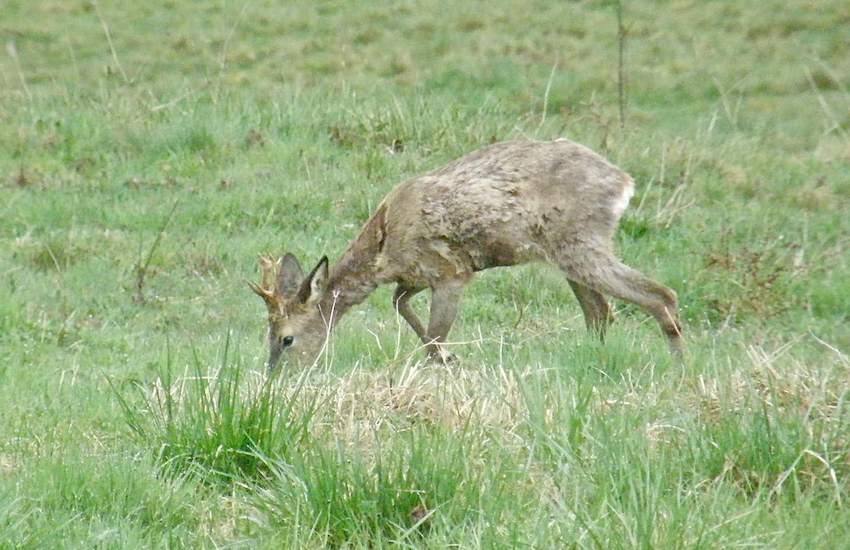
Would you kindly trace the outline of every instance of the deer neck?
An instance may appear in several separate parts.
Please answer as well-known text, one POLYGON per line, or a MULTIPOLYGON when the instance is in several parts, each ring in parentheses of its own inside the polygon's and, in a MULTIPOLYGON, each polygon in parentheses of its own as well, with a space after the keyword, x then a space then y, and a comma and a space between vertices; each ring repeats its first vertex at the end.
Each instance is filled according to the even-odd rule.
POLYGON ((351 242, 331 272, 327 291, 320 306, 323 312, 329 316, 333 325, 352 307, 364 301, 381 283, 376 264, 384 242, 384 207, 382 204, 376 212, 365 225, 358 236, 351 242))

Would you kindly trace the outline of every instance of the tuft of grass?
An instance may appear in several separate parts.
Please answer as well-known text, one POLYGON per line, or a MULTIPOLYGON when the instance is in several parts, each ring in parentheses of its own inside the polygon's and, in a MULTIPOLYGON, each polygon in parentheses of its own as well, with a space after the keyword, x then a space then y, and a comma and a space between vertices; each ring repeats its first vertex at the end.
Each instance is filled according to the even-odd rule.
POLYGON ((27 260, 34 268, 40 271, 49 271, 61 272, 66 270, 74 264, 85 260, 91 253, 71 232, 61 235, 56 235, 31 244, 27 260))
POLYGON ((157 379, 149 389, 138 386, 141 394, 140 405, 113 387, 127 423, 140 444, 153 451, 157 460, 170 475, 193 475, 205 480, 224 481, 239 477, 259 476, 265 472, 268 457, 275 459, 287 457, 307 438, 311 420, 319 401, 306 402, 299 385, 292 389, 271 378, 261 375, 245 376, 245 368, 236 361, 231 362, 228 336, 220 365, 213 370, 205 370, 196 356, 191 372, 175 378, 173 366, 168 358, 160 370, 157 379))
POLYGON ((257 523, 284 532, 310 531, 310 538, 334 548, 345 547, 358 541, 384 542, 414 547, 426 540, 465 538, 474 530, 493 527, 481 522, 485 517, 496 518, 509 511, 512 503, 517 505, 520 495, 508 493, 509 468, 498 451, 488 452, 481 446, 485 443, 468 432, 448 433, 417 427, 390 440, 376 441, 377 452, 366 458, 357 449, 340 444, 328 447, 317 447, 289 462, 274 461, 270 483, 251 487, 257 523))
POLYGON ((815 371, 790 358, 785 357, 790 345, 769 354, 755 346, 748 350, 752 363, 752 371, 746 375, 733 377, 721 384, 717 379, 703 379, 696 400, 698 413, 695 428, 683 451, 691 457, 693 464, 700 465, 704 476, 730 484, 748 498, 771 501, 779 499, 792 503, 812 499, 844 506, 850 474, 850 457, 847 453, 848 438, 846 428, 850 419, 850 408, 847 403, 848 387, 846 379, 848 365, 815 371))

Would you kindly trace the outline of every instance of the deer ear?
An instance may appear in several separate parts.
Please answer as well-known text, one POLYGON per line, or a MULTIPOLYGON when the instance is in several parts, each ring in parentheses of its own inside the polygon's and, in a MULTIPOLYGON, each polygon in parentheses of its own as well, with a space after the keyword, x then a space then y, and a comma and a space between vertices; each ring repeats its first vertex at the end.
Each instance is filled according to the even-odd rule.
POLYGON ((299 285, 304 276, 302 267, 296 257, 290 253, 287 253, 279 259, 279 269, 275 283, 275 293, 277 296, 292 295, 299 289, 299 285))
POLYGON ((315 305, 321 300, 327 287, 329 277, 328 260, 327 256, 324 256, 305 279, 302 283, 297 295, 299 302, 309 305, 315 305))

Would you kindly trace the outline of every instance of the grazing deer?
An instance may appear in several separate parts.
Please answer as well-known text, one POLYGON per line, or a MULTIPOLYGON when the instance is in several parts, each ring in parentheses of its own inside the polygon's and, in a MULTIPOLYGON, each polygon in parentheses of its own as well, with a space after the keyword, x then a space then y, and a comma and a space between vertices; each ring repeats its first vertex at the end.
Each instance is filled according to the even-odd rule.
POLYGON ((682 333, 677 314, 676 293, 620 262, 612 253, 612 235, 635 190, 631 177, 589 149, 563 138, 548 142, 523 140, 498 143, 467 155, 443 167, 401 183, 388 194, 331 270, 326 256, 305 276, 297 259, 288 252, 277 261, 261 256, 261 284, 249 283, 253 291, 265 301, 269 314, 269 369, 273 371, 283 355, 296 360, 311 362, 318 356, 332 327, 353 306, 361 302, 382 283, 395 283, 394 303, 398 313, 407 321, 426 347, 430 357, 446 360, 445 342, 455 318, 462 290, 476 271, 542 260, 561 268, 583 311, 587 327, 602 336, 613 317, 603 293, 636 304, 655 317, 676 356, 682 351, 682 333), (430 317, 426 328, 408 302, 414 295, 427 288, 431 289, 430 317))

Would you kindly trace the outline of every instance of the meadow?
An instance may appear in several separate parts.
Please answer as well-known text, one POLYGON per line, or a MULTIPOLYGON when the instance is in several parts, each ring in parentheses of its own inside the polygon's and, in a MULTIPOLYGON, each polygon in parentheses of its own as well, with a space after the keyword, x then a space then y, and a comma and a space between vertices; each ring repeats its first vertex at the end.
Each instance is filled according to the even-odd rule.
MULTIPOLYGON (((611 1, 234 2, 1 0, 0 7, 0 352, 0 548, 841 548, 850 540, 850 175, 850 8, 846 1, 622 1, 622 30, 611 1), (484 272, 468 287, 451 338, 457 364, 430 365, 412 331, 392 312, 392 288, 381 288, 345 318, 316 368, 265 378, 265 309, 244 282, 257 279, 257 254, 292 252, 310 266, 325 253, 334 261, 386 192, 399 182, 497 140, 566 136, 602 153, 634 176, 638 188, 616 234, 619 257, 678 292, 688 348, 683 365, 671 360, 656 324, 638 309, 616 301, 616 320, 604 345, 586 333, 578 305, 560 272, 540 264, 484 272)), ((425 294, 413 303, 424 312, 425 294)))

